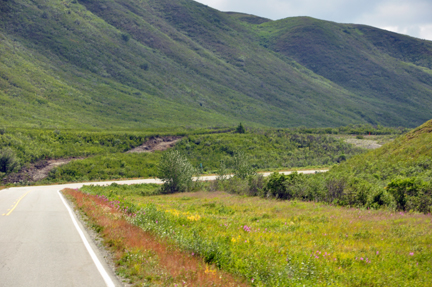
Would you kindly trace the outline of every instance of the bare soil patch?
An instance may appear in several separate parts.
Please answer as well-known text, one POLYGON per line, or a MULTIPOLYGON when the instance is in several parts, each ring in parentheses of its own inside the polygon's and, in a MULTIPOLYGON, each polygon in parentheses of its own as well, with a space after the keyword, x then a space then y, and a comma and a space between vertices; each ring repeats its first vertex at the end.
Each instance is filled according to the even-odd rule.
POLYGON ((66 164, 73 160, 82 159, 84 158, 68 158, 66 159, 57 159, 43 160, 36 162, 38 163, 31 164, 22 168, 19 172, 11 174, 4 179, 4 183, 32 182, 38 181, 43 179, 47 177, 50 171, 56 167, 66 164))
POLYGON ((357 147, 359 147, 367 149, 376 149, 381 147, 383 145, 378 144, 377 141, 373 140, 361 139, 346 139, 345 142, 352 144, 357 147))
POLYGON ((397 136, 398 135, 365 135, 363 139, 359 138, 358 139, 356 135, 334 135, 333 137, 340 139, 342 139, 346 142, 354 145, 354 146, 366 149, 375 149, 379 148, 383 145, 394 140, 397 136))
POLYGON ((137 147, 126 152, 127 153, 141 153, 146 152, 163 151, 173 147, 176 143, 182 139, 182 137, 178 136, 168 136, 164 137, 153 137, 141 145, 137 147))

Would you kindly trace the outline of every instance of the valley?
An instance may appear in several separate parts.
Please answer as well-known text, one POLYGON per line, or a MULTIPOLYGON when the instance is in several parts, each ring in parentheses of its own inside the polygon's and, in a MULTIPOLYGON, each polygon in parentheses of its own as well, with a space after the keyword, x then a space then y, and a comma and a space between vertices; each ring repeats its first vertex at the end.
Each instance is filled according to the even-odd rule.
POLYGON ((68 284, 82 286, 430 286, 432 270, 432 42, 364 25, 339 23, 303 16, 273 20, 236 12, 222 12, 191 0, 61 0, 0 0, 0 262, 0 282, 12 286, 62 286, 68 284))

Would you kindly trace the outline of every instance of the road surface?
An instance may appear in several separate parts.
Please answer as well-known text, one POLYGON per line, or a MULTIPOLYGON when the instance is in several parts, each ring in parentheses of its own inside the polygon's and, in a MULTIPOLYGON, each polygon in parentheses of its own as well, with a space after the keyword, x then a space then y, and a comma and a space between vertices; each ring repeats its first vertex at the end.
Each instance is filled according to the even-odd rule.
MULTIPOLYGON (((108 185, 114 182, 121 184, 150 183, 162 183, 157 179, 145 179, 139 180, 81 183, 59 185, 20 187, 0 190, 0 287, 30 286, 34 287, 69 286, 123 286, 116 278, 92 240, 75 216, 66 202, 58 191, 65 188, 79 188, 85 184, 108 185)), ((214 180, 217 176, 203 176, 200 180, 214 180)), ((316 173, 312 171, 301 171, 301 173, 316 173)))

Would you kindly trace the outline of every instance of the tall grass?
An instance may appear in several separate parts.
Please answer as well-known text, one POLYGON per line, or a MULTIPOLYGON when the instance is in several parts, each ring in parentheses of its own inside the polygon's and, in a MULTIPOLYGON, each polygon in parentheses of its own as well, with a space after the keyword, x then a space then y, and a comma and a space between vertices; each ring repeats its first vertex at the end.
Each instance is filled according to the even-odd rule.
MULTIPOLYGON (((134 209, 138 216, 129 219, 132 223, 171 241, 184 250, 198 254, 207 262, 235 274, 240 274, 249 280, 254 286, 326 286, 330 285, 337 286, 429 286, 432 279, 430 266, 432 262, 431 216, 411 213, 336 207, 325 204, 309 202, 267 200, 256 197, 246 197, 217 192, 199 192, 147 197, 131 194, 123 198, 111 197, 134 209)), ((107 194, 111 187, 107 187, 103 190, 99 189, 97 194, 107 194)), ((84 192, 93 192, 91 187, 84 187, 84 192)))

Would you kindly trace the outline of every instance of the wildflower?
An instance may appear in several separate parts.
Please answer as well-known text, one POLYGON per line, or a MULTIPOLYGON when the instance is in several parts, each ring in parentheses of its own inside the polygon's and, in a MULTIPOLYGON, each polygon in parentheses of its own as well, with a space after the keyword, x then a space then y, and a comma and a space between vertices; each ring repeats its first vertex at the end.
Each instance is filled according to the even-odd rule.
POLYGON ((377 250, 376 255, 379 255, 379 251, 378 252, 377 250))
POLYGON ((359 259, 363 261, 363 257, 362 257, 359 259))
POLYGON ((410 252, 410 254, 408 255, 413 256, 414 254, 414 252, 410 252))
POLYGON ((253 277, 251 280, 252 284, 253 283, 255 279, 253 277))
POLYGON ((194 252, 192 252, 192 256, 194 256, 194 252))

